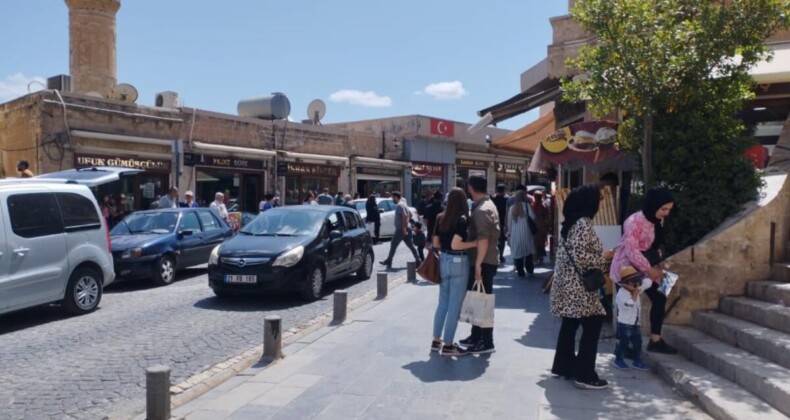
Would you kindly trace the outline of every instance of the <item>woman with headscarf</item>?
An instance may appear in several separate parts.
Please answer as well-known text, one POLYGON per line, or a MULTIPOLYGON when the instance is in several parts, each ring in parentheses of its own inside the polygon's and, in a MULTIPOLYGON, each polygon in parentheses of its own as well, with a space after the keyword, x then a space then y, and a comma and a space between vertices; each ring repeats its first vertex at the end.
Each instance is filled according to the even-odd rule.
POLYGON ((532 210, 534 214, 534 220, 537 228, 536 233, 534 236, 535 248, 535 255, 538 265, 543 264, 543 260, 546 256, 546 244, 549 232, 551 228, 549 223, 549 212, 544 202, 544 197, 542 191, 536 191, 534 194, 535 199, 532 205, 532 210))
POLYGON ((622 238, 619 246, 616 251, 611 267, 610 276, 617 285, 620 281, 620 270, 623 266, 631 265, 653 281, 653 285, 645 293, 651 301, 650 320, 651 335, 647 350, 651 352, 670 354, 676 354, 677 350, 662 340, 661 333, 665 314, 666 296, 657 290, 664 275, 662 263, 663 255, 662 247, 665 242, 664 221, 674 207, 674 199, 672 193, 664 187, 656 187, 648 190, 642 210, 633 214, 625 221, 622 238))
POLYGON ((592 269, 603 269, 604 265, 603 247, 593 228, 592 221, 598 210, 600 197, 598 187, 588 185, 575 188, 566 199, 563 209, 564 220, 562 224, 556 258, 556 265, 550 299, 552 315, 563 318, 557 341, 552 373, 564 379, 574 380, 577 387, 584 389, 605 389, 609 382, 599 378, 595 370, 599 336, 604 321, 605 311, 600 299, 599 291, 587 291, 583 284, 582 274, 592 269), (576 332, 581 325, 582 333, 577 354, 575 350, 576 332))
POLYGON ((514 197, 514 204, 508 209, 507 226, 507 236, 511 250, 511 254, 514 260, 514 265, 519 277, 525 277, 525 268, 530 277, 533 276, 534 270, 533 257, 534 251, 534 239, 528 223, 527 217, 534 219, 534 214, 527 200, 525 191, 519 190, 514 197))

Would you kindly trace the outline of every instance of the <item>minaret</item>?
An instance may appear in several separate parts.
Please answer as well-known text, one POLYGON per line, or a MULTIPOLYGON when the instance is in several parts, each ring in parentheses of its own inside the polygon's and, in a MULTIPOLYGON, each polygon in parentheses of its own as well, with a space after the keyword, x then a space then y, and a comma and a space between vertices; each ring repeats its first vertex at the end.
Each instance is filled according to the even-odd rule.
POLYGON ((70 12, 69 17, 70 73, 72 80, 72 90, 77 93, 99 92, 104 98, 110 98, 116 83, 116 14, 121 5, 119 0, 65 0, 70 12))

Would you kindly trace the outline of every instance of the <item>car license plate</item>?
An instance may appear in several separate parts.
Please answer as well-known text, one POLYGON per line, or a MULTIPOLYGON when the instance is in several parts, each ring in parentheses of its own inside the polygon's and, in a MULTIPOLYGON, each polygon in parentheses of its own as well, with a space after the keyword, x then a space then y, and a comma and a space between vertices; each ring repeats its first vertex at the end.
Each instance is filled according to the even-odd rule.
POLYGON ((228 283, 256 284, 257 280, 257 275, 225 275, 225 282, 228 283))

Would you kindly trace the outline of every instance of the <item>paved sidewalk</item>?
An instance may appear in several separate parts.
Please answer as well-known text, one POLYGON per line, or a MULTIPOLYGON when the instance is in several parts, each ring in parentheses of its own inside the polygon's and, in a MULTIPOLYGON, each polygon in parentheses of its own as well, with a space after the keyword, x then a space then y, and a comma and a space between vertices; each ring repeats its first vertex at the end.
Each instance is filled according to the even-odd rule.
MULTIPOLYGON (((270 366, 256 366, 174 412, 173 416, 190 420, 205 419, 474 419, 509 418, 522 419, 591 419, 595 418, 654 419, 702 419, 708 417, 649 372, 617 371, 611 367, 613 341, 605 338, 600 344, 599 374, 613 384, 605 391, 584 391, 574 388, 572 383, 552 377, 549 372, 559 321, 549 314, 548 295, 541 294, 540 285, 546 270, 539 279, 519 280, 512 275, 512 266, 504 266, 496 280, 497 305, 495 338, 497 352, 491 355, 466 357, 456 360, 429 352, 433 314, 436 305, 438 288, 426 283, 404 285, 392 290, 386 300, 373 302, 351 313, 345 325, 325 328, 287 347, 286 358, 270 366)), ((460 324, 456 341, 469 333, 469 325, 460 324)))

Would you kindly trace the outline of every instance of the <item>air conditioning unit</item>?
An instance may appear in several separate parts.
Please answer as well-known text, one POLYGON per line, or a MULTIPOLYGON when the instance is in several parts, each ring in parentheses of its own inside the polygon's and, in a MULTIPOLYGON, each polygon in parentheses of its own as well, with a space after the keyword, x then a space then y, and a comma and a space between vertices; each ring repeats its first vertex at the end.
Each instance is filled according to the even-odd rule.
POLYGON ((155 101, 155 107, 170 108, 178 108, 179 97, 177 92, 169 91, 164 91, 156 94, 155 101))
POLYGON ((68 75, 61 75, 63 74, 47 78, 47 89, 52 90, 56 90, 62 92, 71 92, 71 77, 68 75))

